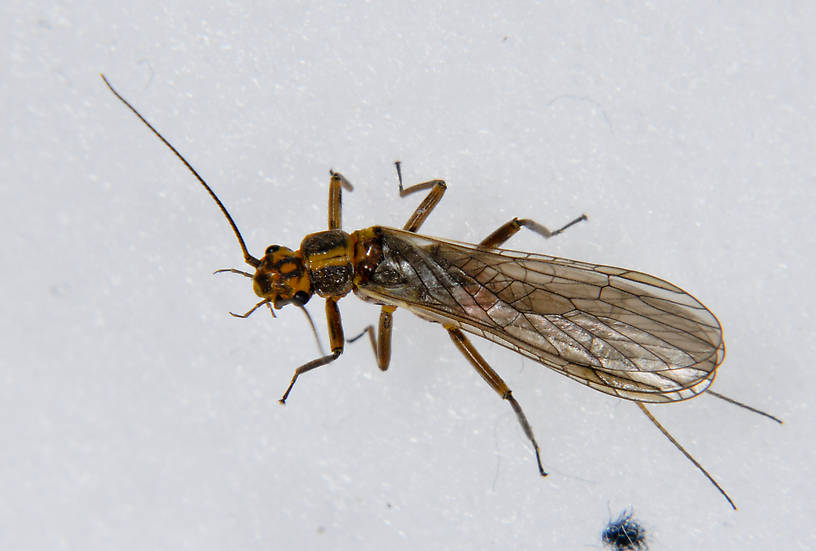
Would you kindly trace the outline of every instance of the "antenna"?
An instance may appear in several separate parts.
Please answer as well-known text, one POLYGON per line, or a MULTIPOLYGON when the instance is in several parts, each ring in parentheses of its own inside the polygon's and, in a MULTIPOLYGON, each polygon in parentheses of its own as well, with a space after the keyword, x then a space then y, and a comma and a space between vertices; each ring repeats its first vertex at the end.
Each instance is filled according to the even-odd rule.
POLYGON ((99 74, 111 92, 135 114, 184 164, 201 184, 216 203, 228 221, 237 239, 242 250, 245 262, 250 265, 257 268, 260 264, 260 261, 249 253, 246 246, 243 238, 236 224, 224 205, 212 189, 192 166, 167 139, 166 139, 124 98, 116 91, 107 79, 104 74, 99 74))

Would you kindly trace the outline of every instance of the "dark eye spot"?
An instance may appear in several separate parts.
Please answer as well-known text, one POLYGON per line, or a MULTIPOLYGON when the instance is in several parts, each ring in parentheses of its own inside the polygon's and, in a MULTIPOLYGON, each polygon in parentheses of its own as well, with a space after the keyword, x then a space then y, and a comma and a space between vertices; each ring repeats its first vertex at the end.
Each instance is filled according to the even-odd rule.
POLYGON ((303 291, 299 291, 294 294, 293 300, 302 305, 305 305, 309 300, 311 295, 303 291))
POLYGON ((271 245, 266 249, 265 254, 270 254, 276 252, 280 249, 280 246, 276 245, 271 245))

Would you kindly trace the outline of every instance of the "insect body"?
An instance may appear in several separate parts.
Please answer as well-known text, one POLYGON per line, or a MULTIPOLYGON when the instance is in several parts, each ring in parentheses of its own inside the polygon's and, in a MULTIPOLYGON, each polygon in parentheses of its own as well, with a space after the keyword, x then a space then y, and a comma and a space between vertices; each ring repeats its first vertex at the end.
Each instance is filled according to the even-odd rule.
POLYGON ((441 324, 462 354, 493 389, 510 404, 535 451, 539 472, 545 476, 536 439, 523 411, 507 385, 478 352, 466 334, 472 334, 498 343, 599 391, 635 402, 654 424, 687 456, 734 506, 729 497, 697 461, 667 432, 645 407, 642 402, 673 402, 697 396, 710 385, 725 353, 721 327, 715 316, 690 294, 658 278, 634 271, 497 248, 524 227, 548 239, 587 217, 583 215, 554 232, 532 220, 513 218, 476 245, 422 236, 415 233, 444 195, 446 184, 438 179, 403 188, 399 162, 397 168, 401 196, 428 189, 428 194, 402 229, 374 226, 349 233, 342 231, 341 191, 353 187, 340 173, 330 172, 328 230, 306 235, 297 251, 277 245, 269 246, 260 260, 250 254, 233 219, 213 191, 184 158, 105 80, 110 89, 182 160, 216 202, 235 233, 247 264, 256 270, 252 273, 229 269, 252 279, 254 292, 262 299, 243 318, 265 304, 271 311, 292 304, 303 307, 315 294, 324 299, 331 352, 298 367, 280 401, 284 403, 300 375, 336 360, 343 352, 345 341, 338 301, 350 293, 381 307, 378 329, 370 326, 355 339, 368 333, 380 369, 386 370, 390 362, 392 315, 397 308, 406 308, 421 318, 441 324))

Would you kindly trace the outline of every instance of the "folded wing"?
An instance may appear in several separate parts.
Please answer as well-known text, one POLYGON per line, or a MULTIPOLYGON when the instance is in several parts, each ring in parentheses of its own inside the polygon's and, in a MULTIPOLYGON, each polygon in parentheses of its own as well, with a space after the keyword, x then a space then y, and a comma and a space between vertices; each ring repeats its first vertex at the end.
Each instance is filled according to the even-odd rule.
POLYGON ((708 388, 725 353, 721 327, 716 317, 696 299, 675 285, 643 273, 543 255, 496 249, 486 250, 474 245, 441 240, 389 228, 382 228, 384 259, 371 280, 356 290, 362 297, 407 308, 424 318, 452 325, 511 349, 597 390, 626 399, 649 402, 668 402, 691 398, 708 388))

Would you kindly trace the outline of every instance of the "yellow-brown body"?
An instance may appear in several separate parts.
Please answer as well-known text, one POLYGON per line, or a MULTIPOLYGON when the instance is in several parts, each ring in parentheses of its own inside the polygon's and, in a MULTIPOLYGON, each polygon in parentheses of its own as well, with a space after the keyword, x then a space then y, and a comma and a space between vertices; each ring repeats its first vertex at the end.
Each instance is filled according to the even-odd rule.
POLYGON ((460 352, 500 397, 509 402, 533 447, 540 474, 546 476, 532 428, 508 386, 471 344, 466 333, 480 336, 515 351, 599 391, 633 401, 682 453, 687 456, 734 507, 724 490, 653 417, 642 402, 673 402, 700 395, 712 382, 725 353, 722 330, 716 317, 691 295, 664 280, 635 271, 498 248, 523 227, 548 238, 587 218, 584 214, 554 232, 530 219, 513 218, 475 245, 425 237, 416 233, 447 190, 443 180, 432 180, 403 188, 399 162, 397 166, 400 196, 423 190, 430 191, 401 229, 374 226, 349 233, 342 231, 342 189, 352 190, 352 186, 340 173, 330 172, 328 230, 306 235, 297 251, 276 245, 269 246, 260 260, 250 254, 234 220, 215 193, 188 162, 156 129, 105 81, 113 93, 161 139, 191 171, 222 211, 238 241, 246 263, 255 268, 255 274, 235 269, 222 270, 252 278, 254 292, 263 299, 242 317, 247 317, 262 306, 278 309, 288 304, 305 305, 314 294, 324 299, 331 352, 297 368, 280 402, 284 403, 299 375, 336 360, 346 344, 337 301, 352 291, 363 300, 381 305, 378 331, 370 325, 362 334, 369 333, 379 368, 385 371, 390 363, 392 313, 400 306, 427 320, 441 323, 460 352))

